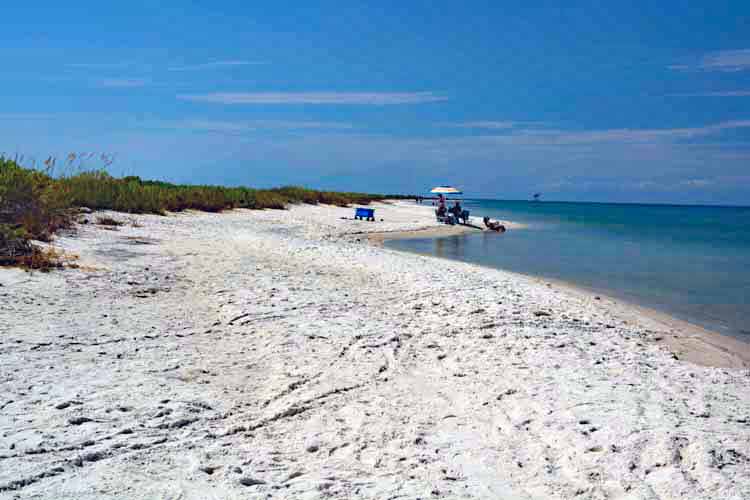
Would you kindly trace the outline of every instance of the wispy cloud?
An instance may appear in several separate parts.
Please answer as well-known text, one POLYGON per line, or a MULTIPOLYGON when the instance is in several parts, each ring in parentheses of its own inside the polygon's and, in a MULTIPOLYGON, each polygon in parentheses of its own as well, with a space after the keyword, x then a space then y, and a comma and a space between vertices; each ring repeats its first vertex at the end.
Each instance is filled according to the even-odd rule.
POLYGON ((198 120, 180 120, 182 121, 162 122, 155 125, 155 128, 196 132, 207 132, 229 134, 236 134, 254 130, 254 128, 245 123, 222 121, 198 120))
POLYGON ((734 188, 750 185, 750 176, 717 175, 713 177, 700 177, 680 179, 681 178, 675 178, 660 180, 653 180, 631 181, 624 187, 629 187, 647 191, 673 192, 694 191, 711 191, 719 189, 734 188))
POLYGON ((197 94, 182 94, 177 96, 178 99, 187 101, 234 105, 312 104, 353 105, 384 105, 413 104, 437 102, 447 100, 447 97, 428 92, 387 93, 375 92, 365 93, 361 92, 257 92, 253 93, 219 93, 197 94))
POLYGON ((511 121, 472 121, 468 122, 446 123, 441 125, 458 128, 477 129, 511 129, 520 124, 519 122, 511 121))
POLYGON ((207 132, 231 135, 236 135, 256 131, 283 131, 306 130, 349 130, 354 128, 353 124, 342 122, 305 121, 260 120, 243 122, 239 121, 223 121, 195 119, 167 121, 158 122, 152 125, 153 128, 196 132, 207 132))
POLYGON ((527 121, 519 121, 503 120, 499 121, 487 120, 481 120, 479 121, 457 122, 441 123, 440 126, 464 129, 489 130, 497 130, 514 131, 528 129, 536 130, 551 125, 547 122, 527 121))
POLYGON ((706 92, 684 93, 668 94, 669 97, 750 97, 750 90, 742 90, 738 91, 716 91, 706 92))
POLYGON ((714 184, 714 180, 706 179, 700 178, 702 179, 687 179, 680 182, 680 185, 687 187, 694 188, 702 188, 710 186, 714 184))
POLYGON ((628 190, 658 193, 713 192, 750 185, 750 176, 733 176, 719 175, 711 178, 702 177, 688 178, 681 178, 677 176, 671 176, 667 178, 627 178, 609 177, 594 179, 584 177, 553 179, 543 182, 539 187, 545 190, 555 192, 583 189, 588 190, 628 190))
POLYGON ((52 120, 59 117, 59 115, 47 113, 0 113, 0 121, 27 121, 52 120))
POLYGON ((226 60, 222 61, 216 61, 204 63, 183 65, 181 66, 174 66, 167 68, 170 71, 178 72, 183 71, 196 71, 245 66, 267 64, 266 62, 260 61, 234 60, 226 60))
POLYGON ((74 69, 86 69, 99 70, 122 69, 127 68, 132 66, 134 64, 131 62, 126 62, 112 62, 90 63, 71 63, 65 64, 66 67, 74 69))
POLYGON ((604 143, 645 143, 684 140, 714 135, 718 134, 726 130, 746 128, 750 128, 750 120, 734 120, 698 127, 675 128, 661 129, 613 129, 585 131, 545 130, 520 130, 509 135, 497 136, 498 138, 516 143, 523 142, 534 144, 565 145, 604 143))
POLYGON ((276 129, 353 129, 356 127, 353 124, 344 122, 308 121, 294 121, 272 120, 266 120, 262 121, 249 122, 257 128, 276 129))
POLYGON ((104 78, 96 81, 96 84, 101 87, 110 88, 134 88, 146 86, 150 84, 150 80, 139 78, 104 78))
POLYGON ((678 71, 711 71, 734 72, 750 70, 750 49, 742 49, 738 50, 729 50, 713 52, 707 54, 703 56, 696 62, 671 65, 667 68, 678 71))
MULTIPOLYGON (((435 140, 415 138, 410 139, 428 147, 447 147, 452 148, 465 145, 475 149, 483 147, 508 146, 530 147, 544 149, 574 146, 623 145, 685 144, 689 140, 720 135, 724 131, 750 128, 750 120, 735 120, 695 127, 652 129, 618 129, 582 130, 544 129, 533 125, 527 126, 486 128, 487 134, 469 136, 446 136, 435 140)), ((353 133, 358 127, 348 122, 267 120, 231 121, 196 119, 162 121, 146 124, 150 128, 240 135, 256 131, 343 131, 349 139, 357 138, 368 141, 381 137, 387 137, 381 134, 353 133)))

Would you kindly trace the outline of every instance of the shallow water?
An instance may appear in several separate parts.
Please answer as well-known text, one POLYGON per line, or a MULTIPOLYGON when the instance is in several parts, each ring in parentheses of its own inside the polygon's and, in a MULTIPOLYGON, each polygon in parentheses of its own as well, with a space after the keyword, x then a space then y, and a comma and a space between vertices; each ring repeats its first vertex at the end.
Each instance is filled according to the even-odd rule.
POLYGON ((388 247, 466 261, 522 273, 558 279, 662 311, 713 330, 734 335, 750 341, 750 207, 722 207, 616 204, 467 200, 464 204, 476 216, 487 216, 526 224, 527 228, 511 230, 503 234, 483 233, 432 239, 393 240, 386 243, 388 247))

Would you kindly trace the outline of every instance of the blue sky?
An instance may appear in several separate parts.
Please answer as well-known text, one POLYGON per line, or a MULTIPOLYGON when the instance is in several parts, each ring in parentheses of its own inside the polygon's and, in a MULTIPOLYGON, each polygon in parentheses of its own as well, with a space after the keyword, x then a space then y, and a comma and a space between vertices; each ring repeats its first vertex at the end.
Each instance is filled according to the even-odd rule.
POLYGON ((388 192, 418 192, 440 183, 454 183, 473 196, 524 199, 540 191, 548 199, 606 201, 750 204, 750 4, 746 2, 640 2, 616 6, 609 2, 578 2, 562 8, 555 2, 424 2, 420 1, 334 2, 160 1, 99 2, 79 1, 4 5, 0 45, 0 152, 38 158, 72 152, 114 153, 113 173, 184 182, 269 186, 293 183, 323 188, 388 192))

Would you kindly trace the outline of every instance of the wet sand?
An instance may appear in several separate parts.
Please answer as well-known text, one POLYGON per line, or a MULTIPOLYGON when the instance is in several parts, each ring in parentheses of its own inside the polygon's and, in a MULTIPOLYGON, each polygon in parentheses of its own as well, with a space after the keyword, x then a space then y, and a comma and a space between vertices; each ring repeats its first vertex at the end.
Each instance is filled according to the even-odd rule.
MULTIPOLYGON (((709 367, 744 369, 750 368, 750 343, 731 336, 719 333, 674 317, 665 313, 606 295, 597 291, 590 290, 565 281, 535 276, 522 275, 537 281, 541 285, 548 286, 554 283, 554 287, 565 289, 570 293, 579 295, 585 300, 602 302, 623 316, 631 318, 633 322, 640 322, 651 325, 653 329, 663 333, 654 337, 653 342, 662 342, 670 348, 675 355, 690 362, 709 367)), ((382 233, 373 233, 368 236, 376 245, 382 245, 389 240, 421 238, 437 238, 472 233, 483 228, 476 229, 464 226, 442 226, 414 231, 397 231, 382 233)), ((509 229, 522 229, 523 225, 507 221, 501 221, 509 229)))

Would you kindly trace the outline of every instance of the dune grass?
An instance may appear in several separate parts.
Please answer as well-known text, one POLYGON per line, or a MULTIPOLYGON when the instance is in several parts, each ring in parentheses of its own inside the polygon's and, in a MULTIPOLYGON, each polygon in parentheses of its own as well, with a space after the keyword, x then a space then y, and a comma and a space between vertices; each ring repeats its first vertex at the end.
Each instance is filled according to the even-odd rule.
POLYGON ((290 204, 302 203, 347 206, 354 204, 364 204, 388 198, 403 198, 405 196, 321 191, 292 186, 269 189, 259 189, 202 185, 177 185, 161 181, 143 180, 135 176, 115 178, 103 170, 87 171, 73 175, 53 176, 50 168, 43 170, 22 167, 17 161, 0 156, 0 265, 17 265, 39 269, 48 269, 59 265, 53 253, 41 251, 31 240, 49 241, 58 230, 70 227, 79 207, 87 207, 93 210, 110 210, 128 213, 141 213, 164 214, 190 209, 213 212, 236 208, 261 209, 283 209, 290 204))

